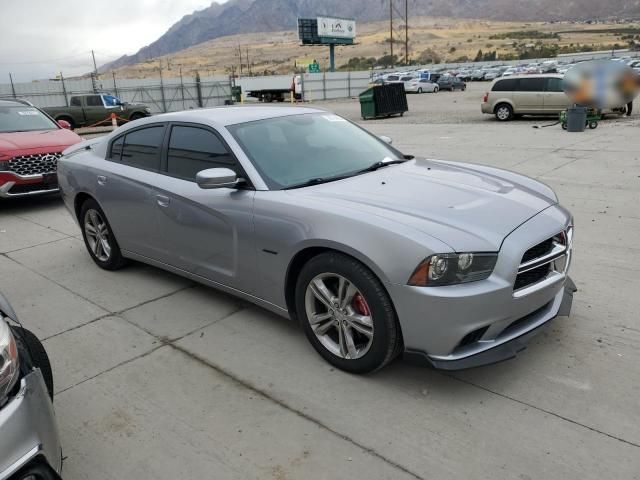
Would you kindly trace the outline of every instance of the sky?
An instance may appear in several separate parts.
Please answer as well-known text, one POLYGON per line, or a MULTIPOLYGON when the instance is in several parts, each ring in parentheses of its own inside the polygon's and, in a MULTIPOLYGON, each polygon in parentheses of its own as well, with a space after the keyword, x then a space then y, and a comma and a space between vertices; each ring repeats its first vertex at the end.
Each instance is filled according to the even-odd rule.
POLYGON ((185 15, 209 6, 212 0, 0 0, 0 83, 9 83, 9 71, 13 75, 14 83, 54 77, 61 71, 66 78, 93 70, 91 50, 95 51, 98 66, 126 54, 132 54, 159 38, 169 27, 185 15))

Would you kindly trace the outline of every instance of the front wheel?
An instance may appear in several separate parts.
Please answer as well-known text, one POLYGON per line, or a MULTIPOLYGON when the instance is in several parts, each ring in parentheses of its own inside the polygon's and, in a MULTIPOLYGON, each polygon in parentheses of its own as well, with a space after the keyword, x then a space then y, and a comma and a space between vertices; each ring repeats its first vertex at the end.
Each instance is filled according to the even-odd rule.
POLYGON ((436 86, 434 89, 434 93, 438 93, 439 91, 439 87, 436 86))
POLYGON ((50 398, 53 400, 54 390, 54 383, 52 369, 50 361, 46 351, 43 345, 34 333, 21 327, 13 327, 12 330, 22 356, 25 360, 21 362, 27 373, 33 368, 38 368, 42 375, 50 398))
POLYGON ((418 94, 422 94, 423 92, 422 88, 418 88, 417 92, 418 94))
POLYGON ((296 309, 307 338, 319 354, 333 366, 352 373, 368 373, 382 368, 400 353, 402 342, 396 314, 388 294, 379 280, 368 268, 358 261, 345 255, 331 252, 322 254, 312 259, 303 267, 296 285, 296 309))

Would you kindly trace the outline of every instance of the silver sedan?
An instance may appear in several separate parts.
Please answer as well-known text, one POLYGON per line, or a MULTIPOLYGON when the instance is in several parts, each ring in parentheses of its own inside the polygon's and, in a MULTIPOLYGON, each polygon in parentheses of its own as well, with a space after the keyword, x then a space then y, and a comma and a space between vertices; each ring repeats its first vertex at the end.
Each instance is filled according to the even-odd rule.
POLYGON ((131 260, 148 263, 232 294, 299 322, 313 347, 333 366, 359 374, 381 368, 401 354, 442 369, 460 369, 510 358, 523 347, 526 340, 557 315, 568 315, 574 287, 567 274, 571 257, 573 221, 549 187, 525 176, 484 166, 415 158, 392 147, 388 138, 379 138, 341 117, 320 109, 288 107, 230 107, 159 115, 134 122, 101 139, 90 141, 67 150, 58 165, 59 182, 66 206, 80 225, 90 257, 101 268, 115 271, 131 260))
POLYGON ((417 78, 415 79, 404 83, 405 91, 409 93, 424 93, 422 92, 431 93, 436 93, 440 90, 438 84, 427 79, 421 78, 417 78))

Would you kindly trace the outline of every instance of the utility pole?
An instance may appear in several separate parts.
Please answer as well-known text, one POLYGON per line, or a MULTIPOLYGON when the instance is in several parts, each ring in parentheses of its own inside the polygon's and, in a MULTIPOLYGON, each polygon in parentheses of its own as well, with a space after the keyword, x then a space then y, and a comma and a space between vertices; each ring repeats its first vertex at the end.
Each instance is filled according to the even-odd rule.
POLYGON ((96 62, 94 50, 91 51, 92 55, 93 62, 94 68, 94 73, 97 77, 98 73, 97 64, 96 62))
POLYGON ((389 16, 390 24, 390 52, 391 64, 392 68, 394 66, 393 47, 393 0, 389 0, 390 11, 390 18, 389 16))
POLYGON ((408 22, 409 17, 408 16, 408 0, 405 0, 405 64, 409 66, 409 40, 408 33, 409 29, 408 22))
POLYGON ((13 97, 16 98, 16 93, 14 84, 13 80, 12 75, 13 74, 9 73, 10 82, 12 91, 13 97))
POLYGON ((242 77, 243 70, 242 55, 242 49, 240 45, 241 44, 238 44, 238 48, 240 64, 240 77, 242 77))

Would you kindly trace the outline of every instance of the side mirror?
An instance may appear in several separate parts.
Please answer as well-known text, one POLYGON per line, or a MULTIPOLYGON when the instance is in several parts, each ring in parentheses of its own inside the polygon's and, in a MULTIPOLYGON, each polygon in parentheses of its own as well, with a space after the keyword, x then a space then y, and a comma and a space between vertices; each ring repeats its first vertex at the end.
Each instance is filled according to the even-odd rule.
POLYGON ((387 136, 382 135, 378 137, 384 142, 390 145, 394 144, 393 143, 393 139, 387 136))
POLYGON ((57 123, 61 128, 71 130, 71 125, 68 121, 64 120, 60 119, 62 120, 58 120, 57 123))
POLYGON ((243 180, 238 178, 236 174, 233 170, 226 168, 211 168, 198 172, 196 176, 196 182, 201 189, 233 188, 240 184, 243 180))

